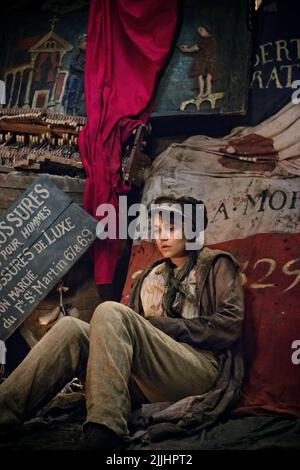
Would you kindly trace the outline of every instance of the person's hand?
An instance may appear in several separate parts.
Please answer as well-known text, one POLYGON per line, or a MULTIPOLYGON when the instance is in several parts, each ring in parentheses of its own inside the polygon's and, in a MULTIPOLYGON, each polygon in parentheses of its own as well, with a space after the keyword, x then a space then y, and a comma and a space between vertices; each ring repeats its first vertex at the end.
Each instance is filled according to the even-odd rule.
POLYGON ((179 45, 179 48, 181 52, 189 52, 189 46, 185 45, 179 45))

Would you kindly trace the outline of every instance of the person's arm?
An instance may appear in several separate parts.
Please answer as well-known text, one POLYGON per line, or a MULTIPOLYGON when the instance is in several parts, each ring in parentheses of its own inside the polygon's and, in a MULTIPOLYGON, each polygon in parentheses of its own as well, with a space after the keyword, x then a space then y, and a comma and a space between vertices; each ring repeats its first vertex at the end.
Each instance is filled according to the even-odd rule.
POLYGON ((199 46, 196 44, 192 46, 182 45, 178 46, 181 52, 187 53, 191 53, 199 51, 199 46))
POLYGON ((214 267, 215 275, 216 297, 216 311, 209 315, 203 315, 194 319, 174 318, 166 316, 162 317, 148 317, 148 319, 153 325, 178 341, 187 343, 191 345, 205 349, 214 350, 220 350, 229 348, 241 337, 244 314, 244 296, 243 289, 237 269, 230 258, 223 256, 217 259, 214 267))

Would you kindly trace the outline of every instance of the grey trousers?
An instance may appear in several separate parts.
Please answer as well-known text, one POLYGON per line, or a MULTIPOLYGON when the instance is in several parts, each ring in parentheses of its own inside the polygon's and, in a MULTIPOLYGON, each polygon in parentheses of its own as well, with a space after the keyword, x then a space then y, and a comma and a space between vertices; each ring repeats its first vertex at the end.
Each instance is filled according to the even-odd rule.
POLYGON ((65 317, 52 328, 30 352, 19 366, 0 386, 0 425, 21 423, 34 416, 37 411, 48 402, 69 382, 75 377, 86 378, 86 393, 87 421, 105 425, 121 436, 126 437, 128 433, 127 421, 131 410, 130 382, 135 383, 148 402, 175 401, 188 396, 201 394, 209 390, 216 381, 219 371, 219 365, 213 354, 176 341, 156 328, 151 323, 128 307, 116 302, 108 301, 100 304, 95 311, 90 324, 71 317, 65 317))

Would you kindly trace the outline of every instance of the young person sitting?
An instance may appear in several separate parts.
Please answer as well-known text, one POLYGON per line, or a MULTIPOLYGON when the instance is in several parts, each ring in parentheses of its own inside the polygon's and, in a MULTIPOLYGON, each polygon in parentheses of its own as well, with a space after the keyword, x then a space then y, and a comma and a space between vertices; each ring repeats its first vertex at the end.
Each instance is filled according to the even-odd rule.
MULTIPOLYGON (((123 447, 129 435, 128 419, 132 409, 132 396, 136 390, 146 403, 176 402, 187 397, 208 396, 217 386, 222 409, 230 405, 238 396, 243 374, 242 356, 238 347, 241 338, 244 312, 243 289, 240 282, 238 264, 230 254, 222 251, 209 249, 205 245, 195 250, 187 250, 187 240, 183 229, 185 222, 184 204, 192 204, 192 222, 194 227, 197 201, 191 198, 159 198, 156 202, 160 208, 153 217, 155 228, 155 243, 163 258, 151 265, 136 279, 131 291, 129 306, 113 301, 103 302, 97 307, 89 324, 71 317, 62 318, 34 347, 19 366, 0 386, 0 429, 4 434, 8 428, 22 423, 30 418, 75 377, 85 378, 87 417, 83 428, 86 447, 92 449, 115 449, 123 447), (184 224, 178 229, 173 214, 175 203, 184 224), (162 213, 170 212, 171 223, 166 224, 162 213)), ((206 209, 204 215, 203 231, 207 224, 206 209)))

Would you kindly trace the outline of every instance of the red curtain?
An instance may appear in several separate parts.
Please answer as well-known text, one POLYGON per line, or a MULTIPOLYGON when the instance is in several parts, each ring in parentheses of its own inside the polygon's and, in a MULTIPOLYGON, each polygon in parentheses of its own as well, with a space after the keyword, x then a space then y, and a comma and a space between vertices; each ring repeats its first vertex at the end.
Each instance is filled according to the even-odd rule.
MULTIPOLYGON (((122 181, 120 174, 120 153, 121 145, 130 135, 133 129, 141 123, 145 123, 153 107, 153 95, 158 76, 164 64, 169 51, 175 31, 177 16, 177 0, 91 0, 89 15, 85 70, 85 95, 87 118, 88 123, 79 135, 79 147, 87 178, 84 197, 84 208, 95 217, 97 206, 102 203, 112 203, 118 210, 118 196, 127 192, 128 188, 122 181)), ((97 240, 94 245, 94 258, 95 280, 97 284, 110 284, 112 280, 119 252, 119 240, 97 240)))

